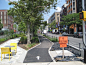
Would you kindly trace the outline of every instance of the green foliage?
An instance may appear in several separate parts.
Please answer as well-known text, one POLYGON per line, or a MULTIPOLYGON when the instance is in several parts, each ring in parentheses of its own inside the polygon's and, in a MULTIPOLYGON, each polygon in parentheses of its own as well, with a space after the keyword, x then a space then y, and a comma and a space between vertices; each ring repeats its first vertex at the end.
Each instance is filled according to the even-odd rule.
POLYGON ((6 38, 0 38, 0 43, 1 43, 7 40, 6 38))
MULTIPOLYGON (((16 21, 18 23, 22 22, 23 21, 24 22, 26 27, 27 27, 28 35, 29 33, 28 37, 28 39, 30 35, 29 32, 32 33, 34 34, 32 35, 36 34, 33 32, 37 32, 37 30, 39 27, 41 23, 41 20, 43 20, 43 13, 48 12, 49 12, 50 8, 53 7, 55 8, 57 3, 57 0, 20 0, 17 2, 13 1, 15 2, 9 2, 9 5, 14 5, 14 6, 12 9, 11 7, 9 11, 8 9, 8 14, 13 16, 15 22, 16 21)), ((21 30, 26 31, 26 29, 20 28, 20 31, 23 31, 21 30)), ((19 26, 22 27, 24 26, 19 26)))
POLYGON ((4 33, 4 31, 0 30, 0 35, 3 35, 4 33))
POLYGON ((63 29, 64 33, 66 31, 64 27, 63 29))
POLYGON ((17 28, 17 24, 13 24, 13 28, 16 29, 17 28))
POLYGON ((38 43, 39 41, 38 36, 34 36, 31 40, 31 43, 38 43))
POLYGON ((18 28, 18 30, 25 33, 26 31, 26 26, 24 22, 20 22, 18 28))
POLYGON ((47 25, 49 25, 49 28, 53 29, 57 28, 54 26, 56 25, 56 21, 54 19, 54 21, 47 25))
POLYGON ((29 49, 30 48, 34 46, 35 45, 37 44, 35 43, 31 43, 33 44, 28 44, 29 49))
POLYGON ((22 43, 23 45, 24 37, 21 37, 20 41, 21 45, 22 43))
POLYGON ((3 24, 1 22, 1 18, 0 20, 0 31, 3 27, 3 24))
POLYGON ((70 14, 66 16, 63 16, 62 20, 64 21, 60 22, 60 25, 66 25, 71 26, 69 25, 75 24, 82 25, 82 21, 80 20, 79 19, 79 13, 72 13, 74 14, 70 14))
POLYGON ((13 34, 14 32, 14 30, 9 31, 9 34, 13 34))
POLYGON ((26 44, 27 42, 27 37, 26 36, 22 36, 19 42, 22 44, 26 44))
POLYGON ((40 23, 43 25, 43 30, 47 24, 47 21, 42 22, 44 23, 40 23))
POLYGON ((58 39, 56 38, 52 38, 48 36, 44 35, 42 36, 44 36, 50 40, 50 41, 54 42, 58 42, 58 39))
POLYGON ((53 42, 58 42, 58 39, 54 38, 50 38, 49 40, 53 42))

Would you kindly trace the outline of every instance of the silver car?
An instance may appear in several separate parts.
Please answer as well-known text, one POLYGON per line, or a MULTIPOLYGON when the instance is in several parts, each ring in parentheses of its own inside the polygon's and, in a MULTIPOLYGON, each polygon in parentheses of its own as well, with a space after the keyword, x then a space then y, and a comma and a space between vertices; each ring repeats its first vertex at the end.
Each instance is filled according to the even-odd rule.
POLYGON ((75 34, 74 32, 74 37, 78 37, 76 38, 80 37, 83 37, 83 33, 81 32, 76 32, 75 34))
POLYGON ((68 33, 64 32, 63 31, 62 36, 68 36, 68 33))

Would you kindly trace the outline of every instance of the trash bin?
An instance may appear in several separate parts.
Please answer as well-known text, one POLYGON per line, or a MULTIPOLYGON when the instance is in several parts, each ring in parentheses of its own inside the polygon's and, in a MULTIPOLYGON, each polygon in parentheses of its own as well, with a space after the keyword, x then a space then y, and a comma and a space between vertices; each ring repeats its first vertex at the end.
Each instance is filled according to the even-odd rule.
POLYGON ((86 48, 84 48, 84 63, 86 63, 86 48))

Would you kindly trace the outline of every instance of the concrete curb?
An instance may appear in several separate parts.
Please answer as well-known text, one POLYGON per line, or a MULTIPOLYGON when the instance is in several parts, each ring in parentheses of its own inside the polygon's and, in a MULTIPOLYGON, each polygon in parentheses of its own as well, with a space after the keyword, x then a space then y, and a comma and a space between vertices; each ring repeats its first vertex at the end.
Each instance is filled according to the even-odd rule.
POLYGON ((27 53, 27 50, 24 49, 18 46, 19 48, 23 49, 22 52, 23 50, 21 57, 20 55, 19 59, 16 60, 17 63, 23 63, 24 60, 27 53))

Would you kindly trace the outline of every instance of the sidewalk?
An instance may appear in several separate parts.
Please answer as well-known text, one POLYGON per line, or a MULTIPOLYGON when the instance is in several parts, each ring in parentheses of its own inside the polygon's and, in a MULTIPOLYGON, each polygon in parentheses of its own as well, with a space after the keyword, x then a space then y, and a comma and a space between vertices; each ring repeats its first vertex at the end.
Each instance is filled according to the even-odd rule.
MULTIPOLYGON (((27 52, 27 51, 23 49, 18 46, 17 47, 17 53, 15 55, 14 51, 12 51, 12 55, 13 55, 11 59, 10 60, 9 62, 9 55, 7 54, 5 54, 5 58, 4 59, 4 54, 2 54, 2 62, 1 59, 1 54, 0 57, 0 65, 3 64, 16 63, 23 63, 23 61, 27 52)), ((7 41, 0 45, 0 47, 3 47, 7 45, 10 45, 10 43, 18 43, 20 39, 21 38, 14 38, 16 39, 11 39, 7 41)), ((1 53, 1 48, 0 50, 0 55, 1 53)))

